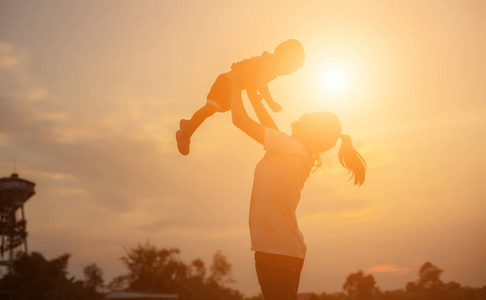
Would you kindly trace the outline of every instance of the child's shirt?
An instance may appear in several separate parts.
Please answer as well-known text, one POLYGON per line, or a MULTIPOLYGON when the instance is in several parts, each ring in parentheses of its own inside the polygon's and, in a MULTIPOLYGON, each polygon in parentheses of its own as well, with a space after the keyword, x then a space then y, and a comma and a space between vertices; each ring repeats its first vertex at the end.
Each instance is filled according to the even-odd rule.
POLYGON ((268 52, 265 51, 261 56, 257 56, 237 62, 232 64, 231 69, 236 72, 237 72, 239 77, 243 79, 243 89, 252 89, 257 90, 263 87, 273 80, 277 77, 272 59, 272 55, 268 52))

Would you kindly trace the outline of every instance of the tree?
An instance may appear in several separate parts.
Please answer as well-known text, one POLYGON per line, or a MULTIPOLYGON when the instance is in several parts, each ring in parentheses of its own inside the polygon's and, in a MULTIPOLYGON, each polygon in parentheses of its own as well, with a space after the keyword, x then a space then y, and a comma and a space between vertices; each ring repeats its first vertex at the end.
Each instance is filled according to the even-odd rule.
POLYGON ((371 299, 374 294, 378 291, 374 277, 370 274, 365 276, 361 269, 359 272, 351 274, 347 277, 345 284, 343 285, 343 289, 347 291, 348 295, 353 299, 358 300, 366 300, 371 299))
POLYGON ((350 296, 342 292, 338 293, 334 293, 330 294, 324 292, 324 293, 321 294, 318 299, 321 300, 349 300, 350 298, 350 296))
POLYGON ((189 276, 194 278, 203 281, 206 275, 206 270, 204 262, 200 259, 197 259, 193 260, 189 268, 189 276))
POLYGON ((84 284, 86 288, 92 289, 96 291, 100 291, 102 290, 104 286, 103 273, 101 269, 94 263, 92 263, 84 268, 83 270, 85 279, 84 284))
POLYGON ((58 300, 77 300, 81 298, 83 294, 83 283, 80 281, 76 281, 74 277, 68 278, 59 274, 57 278, 49 278, 49 282, 53 285, 48 291, 44 293, 45 299, 58 300))
POLYGON ((427 262, 423 264, 419 271, 419 279, 417 285, 419 289, 439 289, 443 287, 444 283, 440 280, 440 276, 443 271, 431 263, 427 262))
MULTIPOLYGON (((417 281, 413 282, 408 282, 406 286, 406 291, 412 292, 428 299, 443 299, 445 294, 445 287, 444 283, 440 280, 440 276, 443 271, 431 263, 426 261, 421 267, 419 271, 419 277, 417 281)), ((453 283, 451 283, 450 288, 457 286, 453 283)))
POLYGON ((119 284, 125 281, 128 285, 127 289, 134 291, 144 292, 165 293, 176 293, 178 289, 179 284, 186 278, 187 268, 182 262, 179 257, 180 250, 175 248, 165 249, 158 249, 148 241, 143 245, 138 244, 135 248, 126 250, 126 256, 122 257, 121 260, 130 272, 126 275, 119 276, 116 280, 119 284))
POLYGON ((223 254, 219 251, 214 254, 209 276, 206 275, 207 271, 204 262, 200 259, 195 259, 188 265, 184 264, 179 257, 180 250, 175 248, 165 249, 159 249, 147 242, 143 245, 140 245, 126 250, 126 255, 120 259, 128 269, 128 274, 116 277, 109 285, 109 289, 126 290, 143 292, 166 293, 177 293, 181 300, 243 300, 243 295, 239 292, 223 285, 227 283, 234 282, 231 278, 231 265, 223 254))
POLYGON ((103 277, 103 273, 101 269, 94 262, 84 268, 84 287, 86 296, 89 295, 89 299, 103 299, 104 282, 103 277))
POLYGON ((11 271, 0 280, 0 290, 13 291, 16 295, 16 299, 47 299, 51 300, 62 299, 79 299, 82 293, 82 283, 74 279, 74 277, 68 279, 66 270, 70 254, 64 254, 52 260, 46 260, 40 253, 34 252, 31 255, 21 254, 15 260, 11 271))
POLYGON ((107 289, 110 291, 120 291, 127 290, 129 286, 128 279, 127 275, 123 275, 113 278, 112 281, 108 284, 107 289))
POLYGON ((443 271, 431 263, 426 261, 421 267, 419 271, 419 277, 417 281, 413 282, 408 282, 406 288, 407 291, 415 291, 415 292, 427 290, 439 290, 444 288, 444 283, 440 280, 440 276, 443 271))
POLYGON ((225 256, 223 255, 221 251, 217 251, 213 256, 213 260, 210 269, 211 274, 210 275, 209 280, 218 283, 219 285, 223 285, 226 283, 231 283, 235 282, 231 276, 231 268, 232 270, 231 264, 227 261, 225 256))

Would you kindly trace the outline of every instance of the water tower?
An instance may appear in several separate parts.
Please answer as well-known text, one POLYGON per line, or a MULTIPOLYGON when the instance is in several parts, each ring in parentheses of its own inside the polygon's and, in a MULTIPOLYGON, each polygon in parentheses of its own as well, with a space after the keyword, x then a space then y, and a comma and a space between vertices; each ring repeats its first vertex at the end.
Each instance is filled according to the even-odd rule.
POLYGON ((0 178, 0 265, 11 266, 15 257, 16 252, 21 251, 22 244, 24 253, 28 253, 27 242, 26 222, 24 212, 24 204, 29 198, 35 194, 34 188, 35 183, 19 178, 15 172, 11 177, 0 178), (8 255, 7 259, 3 258, 8 255))

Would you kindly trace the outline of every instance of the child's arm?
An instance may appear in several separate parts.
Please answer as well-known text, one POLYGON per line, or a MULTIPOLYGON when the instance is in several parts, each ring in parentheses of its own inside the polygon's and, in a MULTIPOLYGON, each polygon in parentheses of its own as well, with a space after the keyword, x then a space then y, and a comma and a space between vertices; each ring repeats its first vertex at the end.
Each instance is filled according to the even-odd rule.
POLYGON ((269 106, 271 108, 273 112, 277 112, 281 111, 282 107, 281 105, 274 101, 270 93, 268 86, 268 84, 266 84, 259 88, 259 91, 265 101, 269 106))
POLYGON ((275 122, 264 106, 261 101, 262 100, 262 96, 257 93, 256 89, 247 89, 247 95, 258 118, 258 119, 263 126, 271 128, 278 130, 278 128, 275 122))

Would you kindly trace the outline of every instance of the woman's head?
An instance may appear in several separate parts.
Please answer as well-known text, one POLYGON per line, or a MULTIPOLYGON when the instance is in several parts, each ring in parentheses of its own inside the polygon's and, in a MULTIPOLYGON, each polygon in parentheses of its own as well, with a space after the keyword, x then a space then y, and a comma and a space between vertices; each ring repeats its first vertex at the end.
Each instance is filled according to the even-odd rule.
POLYGON ((335 114, 330 112, 315 112, 311 113, 306 113, 303 115, 296 121, 291 124, 292 128, 292 135, 300 140, 308 148, 311 153, 318 153, 326 151, 332 148, 336 143, 341 134, 341 123, 335 114))
POLYGON ((290 39, 279 44, 275 49, 273 53, 275 64, 276 71, 279 76, 285 75, 289 75, 297 70, 302 66, 305 59, 305 53, 302 45, 298 41, 294 39, 290 39))
POLYGON ((315 165, 319 167, 321 163, 319 154, 328 150, 335 146, 338 139, 341 138, 341 146, 338 154, 341 165, 349 170, 353 179, 354 176, 354 184, 361 185, 365 179, 365 175, 366 163, 360 154, 356 151, 352 145, 351 138, 347 135, 341 134, 341 124, 338 118, 334 113, 328 112, 316 112, 312 113, 307 113, 302 116, 296 121, 292 123, 292 136, 300 140, 312 155, 315 161, 315 165))

